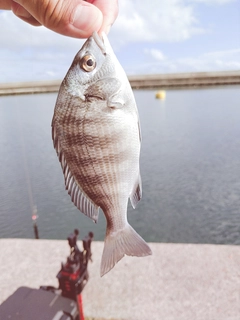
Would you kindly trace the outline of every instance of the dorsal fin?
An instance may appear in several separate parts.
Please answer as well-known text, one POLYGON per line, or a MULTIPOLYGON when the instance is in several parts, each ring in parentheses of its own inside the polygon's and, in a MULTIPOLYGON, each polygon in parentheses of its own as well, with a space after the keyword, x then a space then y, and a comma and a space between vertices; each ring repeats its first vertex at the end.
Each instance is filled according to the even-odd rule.
POLYGON ((52 124, 52 136, 54 147, 57 153, 63 171, 65 182, 65 186, 68 191, 68 193, 71 197, 72 202, 73 202, 78 209, 87 216, 89 217, 96 223, 98 219, 99 209, 99 207, 94 204, 90 199, 83 191, 73 176, 64 156, 64 154, 62 151, 60 143, 57 134, 54 124, 52 124))

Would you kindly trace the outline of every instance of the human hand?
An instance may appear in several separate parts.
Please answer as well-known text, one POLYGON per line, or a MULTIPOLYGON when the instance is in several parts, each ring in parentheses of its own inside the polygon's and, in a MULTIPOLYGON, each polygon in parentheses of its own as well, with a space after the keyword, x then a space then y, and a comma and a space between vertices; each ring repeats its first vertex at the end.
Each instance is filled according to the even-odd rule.
POLYGON ((117 17, 118 11, 118 0, 40 0, 0 0, 0 9, 11 9, 15 15, 26 22, 36 26, 42 25, 56 32, 67 36, 79 38, 87 38, 95 31, 108 33, 111 26, 117 17))

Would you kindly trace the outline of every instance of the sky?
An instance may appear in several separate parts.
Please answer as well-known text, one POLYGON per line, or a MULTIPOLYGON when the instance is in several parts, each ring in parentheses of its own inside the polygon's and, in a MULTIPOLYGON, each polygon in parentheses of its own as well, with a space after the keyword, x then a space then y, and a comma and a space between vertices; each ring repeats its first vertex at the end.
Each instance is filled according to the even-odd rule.
MULTIPOLYGON (((240 70, 240 0, 119 0, 119 15, 109 34, 109 39, 120 62, 128 75, 139 74, 154 74, 188 72, 222 71, 231 70, 240 70)), ((82 45, 84 40, 70 38, 55 33, 43 27, 34 27, 18 19, 12 12, 0 10, 0 83, 46 80, 59 80, 63 79, 75 55, 82 45)))

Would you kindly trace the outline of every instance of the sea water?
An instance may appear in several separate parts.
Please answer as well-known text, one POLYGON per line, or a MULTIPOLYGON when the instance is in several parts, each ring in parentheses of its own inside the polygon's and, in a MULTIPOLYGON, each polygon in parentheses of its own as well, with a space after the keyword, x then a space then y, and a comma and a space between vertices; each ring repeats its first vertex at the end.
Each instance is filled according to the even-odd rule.
MULTIPOLYGON (((142 134, 142 145, 140 163, 143 188, 143 197, 134 211, 129 203, 128 214, 129 222, 146 241, 164 242, 234 244, 240 244, 240 91, 240 87, 231 86, 227 87, 191 90, 167 90, 165 100, 156 99, 154 90, 143 90, 134 92, 139 111, 142 134)), ((76 228, 80 228, 80 238, 90 231, 94 232, 96 240, 104 240, 106 224, 102 211, 97 225, 76 209, 65 189, 62 171, 51 139, 51 121, 57 94, 37 94, 0 97, 0 237, 33 238, 32 207, 36 205, 38 217, 37 223, 40 238, 57 239, 64 239, 76 228)))

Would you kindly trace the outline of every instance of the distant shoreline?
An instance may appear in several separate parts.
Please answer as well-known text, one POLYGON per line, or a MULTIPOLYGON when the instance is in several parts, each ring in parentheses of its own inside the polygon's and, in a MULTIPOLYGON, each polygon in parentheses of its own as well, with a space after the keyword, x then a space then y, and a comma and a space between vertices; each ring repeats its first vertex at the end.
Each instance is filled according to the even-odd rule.
MULTIPOLYGON (((133 89, 173 89, 196 88, 215 86, 236 85, 240 85, 240 70, 238 71, 210 72, 183 73, 167 74, 136 75, 127 76, 133 89)), ((58 92, 62 80, 54 80, 52 81, 21 82, 17 83, 0 83, 0 96, 9 95, 26 94, 45 93, 58 92)))

